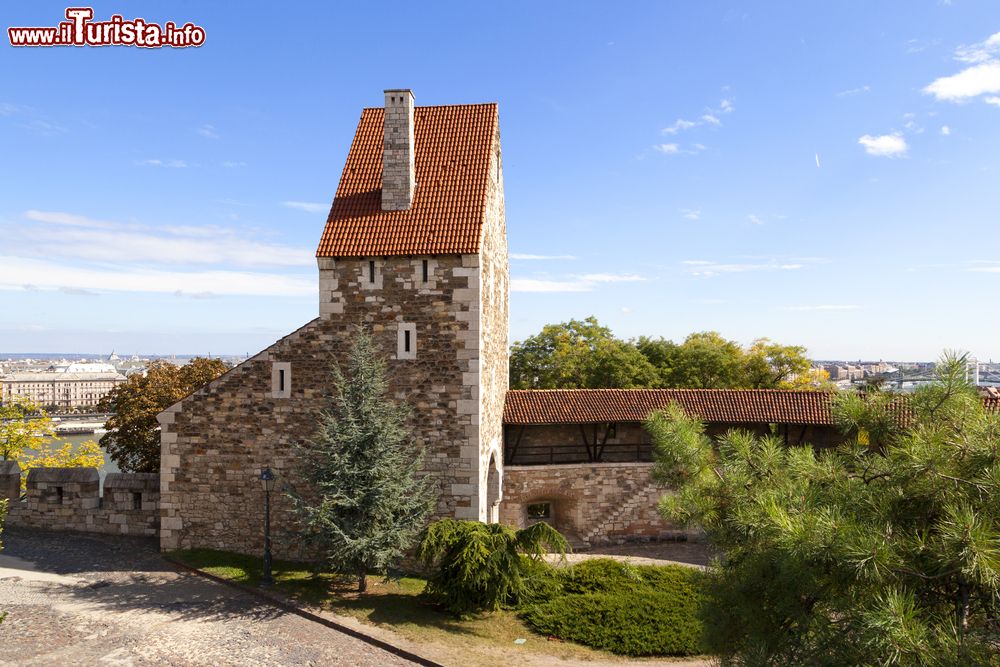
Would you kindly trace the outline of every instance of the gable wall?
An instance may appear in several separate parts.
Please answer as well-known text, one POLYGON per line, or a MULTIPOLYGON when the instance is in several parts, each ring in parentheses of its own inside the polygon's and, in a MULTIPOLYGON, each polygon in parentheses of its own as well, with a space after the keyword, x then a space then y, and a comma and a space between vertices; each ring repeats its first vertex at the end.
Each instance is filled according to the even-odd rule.
MULTIPOLYGON (((261 467, 270 466, 284 483, 295 483, 293 442, 313 436, 318 412, 331 389, 330 364, 344 362, 356 324, 370 331, 386 357, 391 397, 412 407, 410 424, 417 443, 427 449, 426 470, 435 477, 441 492, 436 515, 479 519, 480 462, 478 433, 479 387, 479 258, 475 255, 435 257, 433 282, 423 286, 421 258, 395 257, 379 258, 379 287, 366 284, 367 259, 319 259, 321 292, 327 300, 323 316, 277 343, 161 415, 162 466, 161 547, 166 549, 198 546, 239 551, 255 551, 260 548, 263 495, 256 477, 261 467), (400 323, 415 325, 415 359, 396 359, 398 331, 400 323), (277 399, 272 392, 272 369, 275 362, 290 364, 290 397, 277 399)), ((282 493, 273 495, 272 527, 288 533, 286 540, 275 535, 275 555, 295 555, 294 518, 282 493)))

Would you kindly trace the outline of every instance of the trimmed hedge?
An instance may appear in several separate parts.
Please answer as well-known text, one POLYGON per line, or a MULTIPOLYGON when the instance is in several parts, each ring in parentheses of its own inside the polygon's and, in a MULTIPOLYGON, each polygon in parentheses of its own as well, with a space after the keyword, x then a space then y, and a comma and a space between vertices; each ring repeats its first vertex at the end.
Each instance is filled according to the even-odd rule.
POLYGON ((628 656, 693 655, 701 652, 703 627, 699 617, 703 576, 699 571, 679 566, 632 566, 609 559, 593 559, 556 572, 563 594, 559 595, 549 586, 545 586, 549 599, 523 609, 521 616, 535 632, 628 656))

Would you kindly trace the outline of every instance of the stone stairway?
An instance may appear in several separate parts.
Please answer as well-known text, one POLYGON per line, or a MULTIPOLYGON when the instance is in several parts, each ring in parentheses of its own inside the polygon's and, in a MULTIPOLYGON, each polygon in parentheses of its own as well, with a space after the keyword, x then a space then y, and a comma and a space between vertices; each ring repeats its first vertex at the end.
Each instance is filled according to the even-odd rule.
POLYGON ((650 482, 640 487, 629 497, 627 501, 610 514, 605 520, 580 537, 587 546, 592 546, 594 538, 599 535, 610 533, 616 523, 621 523, 626 526, 634 512, 641 506, 656 506, 660 490, 656 482, 650 482))

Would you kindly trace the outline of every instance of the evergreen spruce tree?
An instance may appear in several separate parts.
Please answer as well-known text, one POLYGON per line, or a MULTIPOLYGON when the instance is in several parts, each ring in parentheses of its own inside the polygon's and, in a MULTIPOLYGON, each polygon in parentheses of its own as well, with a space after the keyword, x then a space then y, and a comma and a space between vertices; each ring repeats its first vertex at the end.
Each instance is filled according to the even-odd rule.
POLYGON ((359 592, 365 592, 369 573, 387 574, 389 569, 416 540, 434 506, 436 494, 429 477, 420 475, 425 455, 412 441, 405 423, 409 412, 406 406, 394 403, 387 395, 385 364, 369 335, 359 328, 348 356, 346 376, 335 364, 332 370, 333 390, 328 406, 320 412, 318 429, 313 439, 297 445, 300 476, 309 487, 289 494, 310 542, 315 546, 334 570, 357 577, 359 592))

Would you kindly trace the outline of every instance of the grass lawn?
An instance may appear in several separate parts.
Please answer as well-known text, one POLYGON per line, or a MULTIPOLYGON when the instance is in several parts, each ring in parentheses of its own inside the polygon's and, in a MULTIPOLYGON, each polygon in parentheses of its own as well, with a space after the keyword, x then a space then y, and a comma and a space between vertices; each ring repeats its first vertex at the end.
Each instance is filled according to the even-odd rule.
MULTIPOLYGON (((506 665, 518 662, 518 655, 533 654, 538 658, 550 657, 593 661, 619 662, 626 659, 609 653, 536 635, 514 612, 503 611, 460 619, 425 602, 420 596, 425 586, 424 579, 406 577, 388 583, 377 577, 369 577, 368 592, 360 596, 354 589, 357 582, 341 580, 328 573, 314 574, 308 565, 276 560, 273 565, 276 590, 301 603, 359 619, 364 622, 389 629, 414 642, 432 644, 463 658, 463 663, 470 665, 506 665), (526 639, 523 644, 514 644, 516 639, 526 639)), ((253 586, 259 583, 262 564, 260 558, 225 552, 198 549, 171 552, 172 557, 187 565, 226 579, 253 586)))

